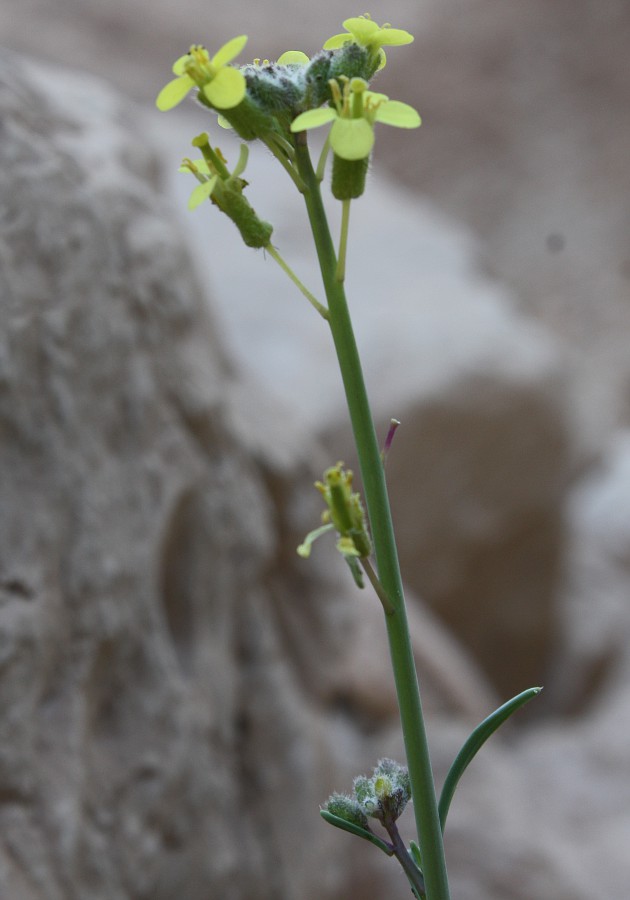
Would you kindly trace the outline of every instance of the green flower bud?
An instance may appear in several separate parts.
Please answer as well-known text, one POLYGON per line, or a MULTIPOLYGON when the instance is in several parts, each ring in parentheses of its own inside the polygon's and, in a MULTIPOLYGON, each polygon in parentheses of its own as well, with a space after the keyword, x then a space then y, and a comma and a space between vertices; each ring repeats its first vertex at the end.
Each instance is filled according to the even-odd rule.
POLYGON ((349 79, 357 77, 369 82, 376 72, 378 65, 370 56, 366 48, 354 43, 347 43, 333 53, 330 65, 330 79, 349 79))
POLYGON ((393 822, 401 815, 411 796, 409 776, 406 768, 389 759, 380 760, 371 777, 365 776, 359 776, 354 779, 353 786, 356 802, 366 815, 387 822, 393 822))
POLYGON ((305 88, 304 65, 282 65, 265 61, 261 63, 257 60, 252 64, 241 68, 246 80, 248 96, 258 107, 280 123, 286 132, 291 121, 302 102, 305 88))
POLYGON ((333 793, 324 806, 324 809, 341 819, 363 828, 368 829, 368 821, 366 816, 358 804, 356 800, 348 795, 339 793, 333 793))
POLYGON ((329 84, 331 67, 335 53, 331 50, 323 50, 312 57, 305 71, 305 95, 303 109, 315 109, 331 99, 329 84))

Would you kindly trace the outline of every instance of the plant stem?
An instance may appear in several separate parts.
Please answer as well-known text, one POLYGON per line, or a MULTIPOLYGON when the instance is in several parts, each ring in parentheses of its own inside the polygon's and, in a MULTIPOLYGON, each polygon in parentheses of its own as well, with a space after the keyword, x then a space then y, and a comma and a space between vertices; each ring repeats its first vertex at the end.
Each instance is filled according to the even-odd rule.
POLYGON ((342 202, 342 217, 337 266, 336 273, 336 280, 342 283, 345 279, 346 259, 350 209, 351 200, 347 199, 342 202))
POLYGON ((386 615, 390 615, 395 611, 388 596, 385 592, 382 585, 377 576, 368 558, 361 558, 359 561, 377 595, 380 600, 386 615))
POLYGON ((304 196, 328 302, 329 322, 342 376, 357 451, 375 552, 379 581, 393 608, 385 617, 412 793, 418 838, 423 860, 426 897, 430 900, 449 900, 449 891, 434 783, 411 643, 384 471, 345 295, 343 283, 336 279, 337 261, 316 175, 309 155, 305 132, 296 134, 296 164, 304 189, 304 196))
POLYGON ((425 897, 426 893, 426 888, 423 876, 409 854, 399 833, 395 822, 386 823, 385 826, 390 837, 395 856, 407 876, 411 886, 415 889, 417 896, 421 897, 425 897))
POLYGON ((330 148, 330 137, 328 135, 323 146, 317 166, 316 173, 317 181, 321 183, 323 179, 325 170, 326 163, 330 148))
POLYGON ((270 139, 263 138, 261 139, 287 172, 294 182, 298 190, 302 193, 305 188, 297 172, 292 164, 283 151, 283 148, 276 142, 270 139))
POLYGON ((300 280, 273 245, 270 243, 264 248, 275 261, 321 316, 328 321, 329 316, 326 307, 321 304, 300 280))

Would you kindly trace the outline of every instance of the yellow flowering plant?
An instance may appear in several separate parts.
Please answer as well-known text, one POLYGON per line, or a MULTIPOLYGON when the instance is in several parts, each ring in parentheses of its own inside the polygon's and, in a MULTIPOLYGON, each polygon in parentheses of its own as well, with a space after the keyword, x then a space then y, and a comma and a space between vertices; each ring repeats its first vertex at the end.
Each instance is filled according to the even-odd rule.
POLYGON ((324 49, 337 49, 350 42, 354 42, 369 49, 371 53, 378 61, 378 70, 386 66, 386 56, 382 46, 399 46, 411 43, 415 39, 409 32, 399 29, 394 29, 388 24, 379 26, 366 14, 360 16, 347 19, 342 23, 347 32, 334 35, 324 43, 324 49))
POLYGON ((333 794, 320 812, 326 822, 368 841, 401 864, 416 900, 450 900, 443 839, 446 817, 457 783, 471 760, 497 727, 541 689, 531 687, 494 712, 473 731, 452 764, 437 800, 413 655, 384 469, 397 423, 394 419, 382 452, 378 444, 345 293, 345 273, 351 202, 362 196, 378 123, 404 129, 416 129, 421 118, 413 107, 370 89, 371 80, 387 62, 383 48, 409 45, 414 37, 406 31, 375 23, 367 14, 343 21, 344 33, 334 35, 310 59, 303 51, 288 50, 276 62, 258 59, 240 66, 232 65, 247 43, 246 35, 230 39, 212 56, 202 45, 195 45, 172 66, 175 77, 159 92, 156 103, 159 110, 169 111, 193 92, 204 109, 219 114, 219 125, 233 129, 244 142, 236 165, 231 172, 222 153, 205 131, 192 140, 201 158, 185 158, 180 169, 197 180, 188 207, 197 209, 208 200, 235 223, 246 246, 263 249, 281 268, 327 324, 337 353, 356 449, 365 501, 353 487, 352 473, 339 463, 329 468, 316 486, 325 502, 322 523, 307 535, 297 552, 305 558, 310 555, 314 541, 332 531, 337 537, 336 548, 345 560, 357 585, 363 588, 365 575, 382 606, 398 700, 407 767, 383 758, 370 777, 356 777, 352 794, 333 794), (272 152, 303 197, 321 273, 325 296, 322 302, 306 287, 272 242, 273 226, 259 218, 244 195, 248 183, 242 176, 248 160, 247 142, 259 140, 272 152), (335 248, 320 187, 332 150, 332 196, 342 203, 341 228, 335 248), (412 798, 417 838, 406 847, 395 823, 412 798), (308 131, 328 124, 331 128, 316 166, 309 155, 308 131), (375 818, 386 835, 374 833, 370 824, 375 818))

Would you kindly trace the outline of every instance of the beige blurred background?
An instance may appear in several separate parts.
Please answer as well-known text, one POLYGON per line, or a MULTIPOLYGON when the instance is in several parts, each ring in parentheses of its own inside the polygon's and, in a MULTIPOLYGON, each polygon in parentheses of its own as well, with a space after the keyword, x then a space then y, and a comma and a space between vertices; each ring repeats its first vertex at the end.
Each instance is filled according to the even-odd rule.
MULTIPOLYGON (((630 7, 625 0, 379 0, 369 9, 374 19, 410 30, 417 37, 413 46, 391 51, 391 66, 380 76, 378 88, 418 106, 425 122, 419 140, 401 141, 383 131, 376 156, 403 184, 431 198, 440 208, 469 225, 481 239, 487 268, 515 289, 523 307, 543 319, 573 353, 582 396, 597 429, 629 420, 630 360, 626 337, 630 323, 629 181, 630 7)), ((341 19, 364 11, 324 0, 317 3, 283 3, 277 0, 222 4, 187 0, 174 4, 161 0, 4 0, 0 8, 0 42, 40 58, 97 73, 143 104, 150 104, 168 74, 170 64, 193 40, 215 46, 239 32, 250 35, 247 55, 273 58, 289 46, 313 53, 330 34, 340 30, 341 19)))
MULTIPOLYGON (((473 696, 466 715, 544 678, 547 689, 539 706, 472 777, 453 828, 455 872, 479 871, 488 857, 485 829, 478 829, 479 809, 510 847, 517 860, 490 859, 487 875, 466 896, 551 900, 589 896, 588 874, 605 859, 608 900, 624 900, 627 887, 629 647, 630 619, 630 176, 630 4, 625 0, 395 0, 372 3, 371 15, 416 34, 412 46, 393 49, 375 87, 418 108, 424 124, 412 137, 381 129, 367 195, 354 219, 349 278, 375 293, 359 323, 361 343, 367 350, 380 427, 402 407, 404 424, 388 464, 406 579, 412 591, 419 661, 439 685, 429 711, 438 723, 438 760, 451 755, 453 713, 473 696), (392 285, 377 264, 383 251, 393 254, 397 279, 392 285), (450 706, 446 700, 457 658, 467 665, 450 706), (424 599, 460 642, 451 646, 423 605, 424 599)), ((245 57, 275 57, 288 48, 314 52, 359 8, 265 0, 227 4, 185 0, 1 0, 0 43, 35 60, 97 75, 133 100, 150 167, 161 153, 156 193, 175 195, 179 234, 194 256, 233 357, 286 402, 292 427, 304 410, 289 405, 304 397, 312 414, 296 440, 299 474, 289 447, 273 447, 284 414, 256 400, 242 414, 250 429, 240 459, 263 456, 278 521, 303 524, 296 511, 313 476, 309 466, 321 450, 308 428, 338 456, 352 453, 334 400, 339 390, 327 335, 310 328, 311 310, 293 303, 260 258, 250 264, 231 232, 219 235, 212 217, 189 218, 175 163, 204 124, 192 102, 165 117, 152 104, 174 61, 194 41, 215 48, 240 32, 250 35, 245 57), (282 329, 261 301, 271 296, 277 301, 282 329)), ((382 653, 372 653, 371 619, 329 696, 322 699, 307 602, 294 613, 295 561, 285 547, 272 558, 288 582, 274 666, 306 667, 314 721, 323 708, 333 723, 331 746, 346 766, 347 721, 357 729, 349 743, 371 744, 365 721, 378 723, 382 653)), ((268 158, 252 153, 261 176, 250 188, 263 216, 272 211, 279 239, 309 271, 299 252, 309 239, 292 218, 291 200, 274 184, 268 158)), ((306 707, 298 691, 294 709, 272 678, 260 688, 263 699, 275 698, 288 733, 262 724, 298 767, 309 755, 292 730, 306 707)), ((111 109, 103 109, 104 129, 95 128, 100 91, 91 111, 79 97, 80 130, 109 139, 111 109)), ((206 548, 191 516, 191 533, 199 546, 201 597, 207 586, 206 548)), ((316 589, 331 560, 324 552, 312 560, 316 589)), ((328 759, 318 773, 324 781, 339 771, 328 759)), ((328 633, 338 635, 337 612, 326 613, 328 633)), ((273 628, 278 605, 275 582, 270 589, 273 628)), ((284 813, 276 817, 286 829, 278 848, 293 829, 284 813)), ((319 861, 310 867, 308 884, 318 884, 319 861)), ((367 621, 353 594, 347 607, 367 621)), ((133 146, 130 171, 143 163, 133 146)), ((386 696, 387 715, 395 719, 395 702, 386 696)), ((206 351, 191 355, 192 370, 206 351)), ((171 601, 178 610, 180 583, 171 601)))

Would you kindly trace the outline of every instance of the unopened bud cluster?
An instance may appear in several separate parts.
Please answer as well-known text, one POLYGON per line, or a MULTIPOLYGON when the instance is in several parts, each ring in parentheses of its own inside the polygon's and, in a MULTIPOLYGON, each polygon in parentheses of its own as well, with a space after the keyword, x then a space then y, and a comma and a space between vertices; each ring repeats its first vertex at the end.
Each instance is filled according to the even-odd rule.
POLYGON ((389 826, 400 817, 411 796, 409 776, 407 769, 394 761, 386 758, 379 761, 371 776, 359 776, 353 781, 353 795, 335 793, 330 797, 325 806, 326 810, 341 819, 364 828, 368 828, 368 818, 374 818, 389 826))

